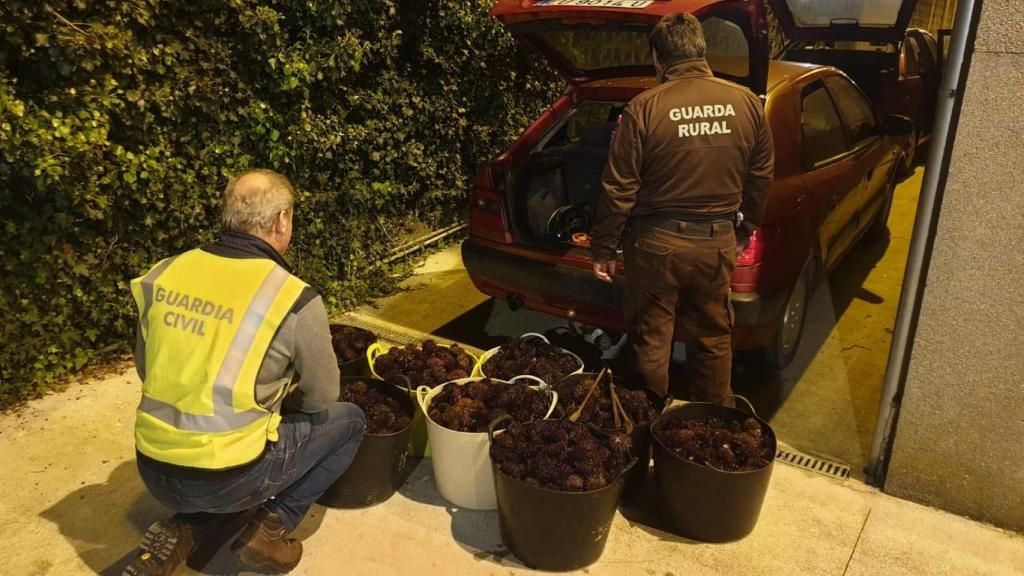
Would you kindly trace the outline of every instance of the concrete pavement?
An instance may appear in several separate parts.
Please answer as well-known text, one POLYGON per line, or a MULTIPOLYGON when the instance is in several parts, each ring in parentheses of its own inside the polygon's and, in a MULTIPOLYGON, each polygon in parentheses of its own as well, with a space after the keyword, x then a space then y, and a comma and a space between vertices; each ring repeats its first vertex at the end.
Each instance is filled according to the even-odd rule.
MULTIPOLYGON (((854 480, 839 481, 777 463, 760 522, 752 535, 740 542, 716 546, 683 540, 659 529, 657 518, 617 515, 604 557, 581 574, 627 576, 681 576, 685 574, 782 575, 904 574, 995 575, 1024 574, 1024 537, 884 495, 854 480)), ((0 574, 38 575, 117 574, 148 525, 166 513, 146 492, 134 468, 131 428, 140 383, 128 366, 109 378, 80 385, 33 402, 19 412, 0 415, 0 462, 4 462, 0 496, 0 541, 0 574)), ((307 552, 296 574, 411 575, 515 575, 528 573, 500 542, 496 513, 459 510, 443 503, 434 488, 430 461, 422 462, 399 493, 381 506, 359 511, 328 510, 317 506, 299 530, 307 552)), ((246 574, 225 549, 208 564, 203 574, 246 574)))

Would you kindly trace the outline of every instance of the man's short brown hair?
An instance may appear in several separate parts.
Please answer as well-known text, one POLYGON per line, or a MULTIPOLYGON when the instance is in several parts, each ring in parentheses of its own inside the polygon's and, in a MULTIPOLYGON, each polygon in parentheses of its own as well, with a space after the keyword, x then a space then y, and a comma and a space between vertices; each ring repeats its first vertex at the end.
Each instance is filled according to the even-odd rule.
POLYGON ((650 36, 650 44, 663 66, 668 68, 684 60, 706 57, 706 43, 702 24, 696 17, 688 13, 677 13, 664 16, 654 28, 650 36))

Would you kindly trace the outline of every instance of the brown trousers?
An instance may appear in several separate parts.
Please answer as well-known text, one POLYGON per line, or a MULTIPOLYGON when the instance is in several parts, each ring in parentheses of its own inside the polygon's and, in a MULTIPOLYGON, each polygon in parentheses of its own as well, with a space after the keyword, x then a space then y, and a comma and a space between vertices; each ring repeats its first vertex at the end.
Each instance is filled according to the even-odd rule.
POLYGON ((730 279, 735 266, 736 240, 731 223, 703 224, 672 223, 679 226, 676 232, 658 228, 632 232, 625 243, 626 287, 624 297, 624 312, 638 374, 652 391, 664 395, 669 391, 669 369, 677 314, 684 332, 682 340, 686 343, 690 398, 695 401, 717 401, 731 397, 732 332, 734 319, 730 296, 730 279), (713 232, 700 236, 690 234, 713 227, 713 232))

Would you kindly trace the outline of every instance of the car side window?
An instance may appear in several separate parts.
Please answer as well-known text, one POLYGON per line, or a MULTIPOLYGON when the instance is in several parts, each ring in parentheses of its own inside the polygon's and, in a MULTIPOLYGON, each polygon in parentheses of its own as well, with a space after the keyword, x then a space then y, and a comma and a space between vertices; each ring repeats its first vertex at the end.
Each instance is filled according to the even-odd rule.
POLYGON ((802 94, 801 124, 802 128, 802 153, 805 171, 813 171, 849 150, 843 126, 832 99, 822 82, 817 82, 806 87, 802 94))
POLYGON ((840 76, 830 76, 826 81, 848 129, 850 140, 854 149, 858 148, 878 136, 880 132, 873 109, 863 93, 847 78, 840 76))

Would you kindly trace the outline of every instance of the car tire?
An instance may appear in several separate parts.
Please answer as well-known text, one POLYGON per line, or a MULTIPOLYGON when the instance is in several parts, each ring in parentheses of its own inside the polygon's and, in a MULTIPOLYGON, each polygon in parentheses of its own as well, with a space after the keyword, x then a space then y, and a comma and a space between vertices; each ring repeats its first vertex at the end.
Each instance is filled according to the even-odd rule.
POLYGON ((801 342, 806 324, 807 308, 811 298, 815 267, 813 258, 805 266, 788 296, 786 304, 775 334, 767 345, 763 347, 763 352, 769 366, 777 371, 781 371, 790 365, 795 358, 801 342))

